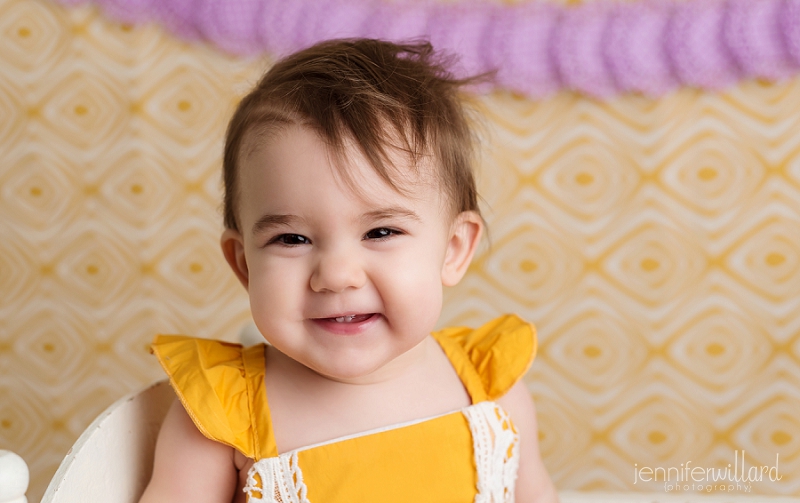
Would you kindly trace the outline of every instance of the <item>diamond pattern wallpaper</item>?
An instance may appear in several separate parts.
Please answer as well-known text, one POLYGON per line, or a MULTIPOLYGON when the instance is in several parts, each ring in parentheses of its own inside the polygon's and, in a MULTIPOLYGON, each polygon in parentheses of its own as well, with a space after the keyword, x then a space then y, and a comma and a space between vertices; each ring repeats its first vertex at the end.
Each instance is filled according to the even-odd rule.
MULTIPOLYGON (((604 103, 565 91, 541 102, 499 91, 474 98, 483 116, 484 149, 479 176, 490 233, 463 283, 448 291, 440 325, 477 325, 503 312, 515 312, 537 324, 541 349, 526 381, 537 403, 543 458, 559 489, 664 491, 664 484, 634 478, 640 467, 723 467, 744 460, 747 466, 777 466, 782 479, 752 482, 753 493, 800 495, 800 184, 800 78, 776 83, 747 81, 718 94, 684 88, 657 100, 627 94, 604 103)), ((181 333, 232 340, 250 320, 246 296, 219 253, 221 148, 226 121, 236 103, 271 61, 231 57, 207 45, 178 41, 157 25, 129 26, 109 20, 91 6, 65 8, 43 0, 0 0, 0 447, 22 454, 32 470, 30 501, 37 501, 72 443, 95 416, 116 399, 163 376, 147 347, 154 333, 181 333)))

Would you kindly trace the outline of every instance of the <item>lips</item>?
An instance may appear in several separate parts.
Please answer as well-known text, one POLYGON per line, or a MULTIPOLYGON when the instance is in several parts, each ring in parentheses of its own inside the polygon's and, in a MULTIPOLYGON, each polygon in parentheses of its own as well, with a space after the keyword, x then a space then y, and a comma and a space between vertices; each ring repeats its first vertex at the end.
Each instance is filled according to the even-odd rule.
POLYGON ((365 331, 374 323, 379 319, 380 315, 376 313, 360 313, 358 314, 344 314, 337 316, 321 318, 316 318, 311 320, 318 326, 328 332, 339 335, 356 335, 365 331))
POLYGON ((345 315, 339 317, 329 318, 325 318, 328 320, 332 320, 338 323, 357 323, 365 320, 372 316, 373 316, 373 312, 368 314, 345 315))

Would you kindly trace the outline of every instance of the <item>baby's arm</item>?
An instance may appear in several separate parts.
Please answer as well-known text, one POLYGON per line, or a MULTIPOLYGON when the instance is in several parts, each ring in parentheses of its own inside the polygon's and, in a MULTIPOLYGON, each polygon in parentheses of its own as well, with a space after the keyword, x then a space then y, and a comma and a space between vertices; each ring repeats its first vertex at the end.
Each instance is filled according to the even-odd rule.
POLYGON ((534 405, 533 401, 523 382, 517 382, 508 393, 496 401, 502 408, 508 412, 518 430, 520 438, 520 460, 518 476, 515 491, 515 503, 557 503, 558 499, 555 488, 542 462, 538 445, 538 430, 534 405))
POLYGON ((238 480, 238 473, 234 463, 234 448, 208 439, 199 432, 179 401, 175 400, 167 414, 158 437, 156 448, 153 475, 139 503, 191 502, 196 503, 230 503, 233 499, 238 480))

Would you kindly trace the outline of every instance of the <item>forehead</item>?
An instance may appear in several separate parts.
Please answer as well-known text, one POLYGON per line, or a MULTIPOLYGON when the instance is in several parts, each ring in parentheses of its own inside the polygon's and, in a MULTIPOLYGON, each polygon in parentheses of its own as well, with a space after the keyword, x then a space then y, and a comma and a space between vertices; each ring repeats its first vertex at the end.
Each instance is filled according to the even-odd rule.
POLYGON ((410 155, 391 145, 387 145, 387 161, 385 165, 389 180, 384 179, 351 139, 346 140, 341 148, 333 148, 313 128, 294 124, 269 129, 265 133, 249 135, 243 145, 239 164, 240 204, 267 204, 284 202, 290 190, 296 197, 300 195, 330 198, 331 192, 337 192, 371 207, 386 201, 414 203, 433 202, 438 206, 444 205, 442 193, 439 189, 435 162, 423 155, 416 163, 410 155))

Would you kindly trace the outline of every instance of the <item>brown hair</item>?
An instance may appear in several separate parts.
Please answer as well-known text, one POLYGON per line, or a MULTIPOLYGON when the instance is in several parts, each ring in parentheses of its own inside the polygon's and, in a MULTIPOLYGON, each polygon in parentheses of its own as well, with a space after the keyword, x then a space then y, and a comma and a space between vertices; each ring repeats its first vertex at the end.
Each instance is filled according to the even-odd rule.
MULTIPOLYGON (((435 161, 437 181, 450 200, 455 211, 479 211, 473 169, 473 137, 464 108, 458 94, 460 87, 477 79, 457 79, 447 70, 449 60, 436 54, 429 42, 399 44, 371 39, 328 40, 291 55, 275 64, 239 104, 228 126, 223 163, 224 197, 224 225, 240 231, 236 218, 237 170, 244 150, 272 130, 290 124, 300 124, 314 128, 332 148, 332 152, 341 159, 347 140, 352 140, 379 175, 396 190, 402 191, 391 175, 394 170, 386 147, 398 149, 409 155, 414 168, 423 156, 432 155, 435 161)), ((352 184, 346 171, 340 170, 345 180, 352 184)))

